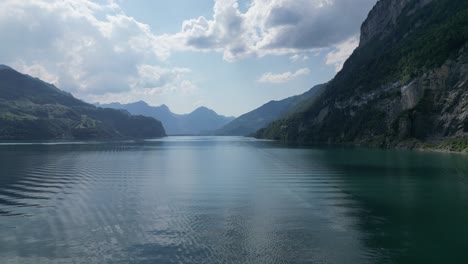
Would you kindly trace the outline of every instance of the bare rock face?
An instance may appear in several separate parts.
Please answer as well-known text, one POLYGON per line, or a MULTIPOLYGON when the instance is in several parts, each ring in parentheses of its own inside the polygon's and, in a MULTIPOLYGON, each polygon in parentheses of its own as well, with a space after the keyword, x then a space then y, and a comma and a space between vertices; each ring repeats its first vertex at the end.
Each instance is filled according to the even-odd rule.
MULTIPOLYGON (((459 56, 454 60, 449 60, 440 67, 430 71, 422 76, 411 81, 410 85, 402 87, 401 98, 402 113, 407 116, 403 118, 410 118, 412 129, 410 136, 423 139, 468 136, 468 132, 464 126, 468 119, 468 46, 459 51, 459 56)), ((397 127, 398 131, 405 128, 397 127)))
POLYGON ((413 146, 425 143, 443 144, 448 141, 457 141, 457 151, 468 151, 468 41, 465 28, 468 23, 468 6, 465 0, 379 0, 361 27, 361 40, 360 45, 349 58, 342 69, 329 84, 325 93, 304 112, 286 120, 279 120, 263 130, 258 132, 258 136, 296 142, 321 142, 362 144, 389 147, 401 146, 409 142, 413 146))
POLYGON ((468 136, 467 126, 468 118, 468 45, 460 50, 457 58, 448 60, 441 66, 411 80, 406 83, 397 82, 390 85, 383 85, 368 92, 334 101, 333 106, 326 106, 315 115, 312 119, 300 125, 304 127, 308 122, 315 125, 332 126, 327 123, 327 115, 340 115, 342 120, 355 119, 365 123, 357 131, 345 130, 331 141, 354 141, 358 143, 371 142, 377 134, 385 137, 387 141, 381 144, 393 144, 402 139, 413 138, 425 141, 435 141, 449 137, 464 137, 468 136), (369 121, 378 115, 379 117, 376 124, 369 125, 369 121))
POLYGON ((402 86, 401 89, 401 95, 402 93, 401 102, 403 110, 407 110, 412 108, 416 106, 419 101, 420 101, 424 94, 424 88, 422 85, 421 87, 419 82, 414 81, 406 85, 402 86))
MULTIPOLYGON (((369 112, 380 113, 379 125, 375 124, 353 134, 348 134, 349 131, 344 131, 344 139, 362 142, 371 142, 376 135, 384 136, 387 141, 381 143, 391 145, 402 139, 413 138, 425 141, 439 141, 445 138, 451 138, 468 137, 468 131, 467 126, 468 118, 468 44, 458 52, 457 58, 447 60, 443 65, 410 80, 406 84, 399 82, 378 87, 366 93, 361 93, 357 96, 335 101, 334 106, 329 112, 341 112, 346 118, 354 118, 357 112, 361 115, 367 114, 366 121, 374 116, 369 112)), ((322 111, 314 119, 314 123, 320 123, 324 119, 322 111)))
POLYGON ((468 136, 468 131, 465 126, 468 119, 468 66, 467 62, 468 56, 467 48, 465 47, 460 52, 458 57, 454 60, 449 60, 440 67, 430 71, 423 75, 414 79, 407 85, 401 86, 401 96, 395 98, 394 106, 399 106, 397 120, 389 117, 386 124, 398 124, 388 128, 395 129, 397 134, 404 138, 417 138, 423 140, 436 140, 448 137, 461 137, 468 136))
POLYGON ((398 17, 406 10, 409 16, 416 11, 434 0, 379 0, 372 10, 370 12, 367 19, 364 22, 361 27, 360 46, 362 46, 369 42, 373 38, 378 36, 382 37, 390 33, 393 29, 398 17), (409 4, 413 4, 412 9, 408 8, 409 4))

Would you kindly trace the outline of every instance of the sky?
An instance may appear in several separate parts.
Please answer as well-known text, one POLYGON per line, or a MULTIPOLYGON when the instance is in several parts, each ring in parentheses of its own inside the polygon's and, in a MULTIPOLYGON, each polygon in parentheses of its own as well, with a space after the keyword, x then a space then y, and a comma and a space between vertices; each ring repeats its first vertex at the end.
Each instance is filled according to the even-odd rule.
POLYGON ((113 102, 128 103, 142 100, 154 106, 165 104, 175 113, 188 113, 200 106, 206 106, 223 115, 238 116, 254 109, 271 100, 278 100, 305 92, 315 85, 329 81, 341 69, 342 65, 359 43, 359 28, 376 0, 173 0, 169 1, 141 0, 1 0, 0 5, 0 63, 49 82, 83 100, 92 103, 108 103, 113 102))

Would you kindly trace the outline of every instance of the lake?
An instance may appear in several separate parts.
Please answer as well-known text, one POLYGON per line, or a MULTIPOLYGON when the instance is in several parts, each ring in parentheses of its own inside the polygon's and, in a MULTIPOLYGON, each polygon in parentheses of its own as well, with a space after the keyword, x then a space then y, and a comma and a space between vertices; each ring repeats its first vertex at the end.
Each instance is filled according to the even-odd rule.
POLYGON ((155 140, 114 142, 76 142, 0 143, 0 263, 468 263, 468 155, 356 148, 306 147, 289 146, 275 142, 236 137, 169 137, 155 140))

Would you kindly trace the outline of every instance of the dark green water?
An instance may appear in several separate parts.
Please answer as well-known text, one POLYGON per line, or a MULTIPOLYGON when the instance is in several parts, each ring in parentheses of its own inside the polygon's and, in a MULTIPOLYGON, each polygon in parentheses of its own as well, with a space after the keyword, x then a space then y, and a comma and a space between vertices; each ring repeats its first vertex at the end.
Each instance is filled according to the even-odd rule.
POLYGON ((0 144, 0 263, 468 263, 468 157, 463 155, 356 149, 323 149, 287 147, 274 142, 265 142, 242 138, 190 137, 177 137, 151 141, 84 144, 0 144))

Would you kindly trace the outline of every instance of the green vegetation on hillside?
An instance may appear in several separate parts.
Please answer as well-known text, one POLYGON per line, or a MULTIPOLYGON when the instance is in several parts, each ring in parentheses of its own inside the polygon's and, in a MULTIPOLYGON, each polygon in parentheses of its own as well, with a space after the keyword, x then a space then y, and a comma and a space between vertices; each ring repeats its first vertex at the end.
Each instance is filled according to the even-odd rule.
MULTIPOLYGON (((364 46, 357 49, 351 56, 343 69, 334 79, 331 83, 336 89, 329 89, 339 93, 339 99, 355 94, 356 90, 364 92, 386 84, 398 81, 404 83, 415 77, 440 66, 448 59, 454 56, 468 42, 468 2, 463 0, 435 0, 429 4, 411 15, 406 15, 413 8, 410 4, 399 18, 391 34, 381 39, 378 36, 364 46)), ((412 1, 414 5, 418 1, 412 1)))
MULTIPOLYGON (((276 121, 256 133, 256 137, 276 139, 287 141, 348 143, 384 146, 394 146, 401 140, 412 138, 422 141, 429 137, 445 137, 466 135, 468 129, 463 129, 463 115, 466 111, 467 84, 462 81, 466 76, 465 69, 462 65, 467 63, 468 44, 468 2, 464 0, 435 0, 421 7, 422 0, 415 0, 409 2, 394 24, 374 25, 378 30, 374 37, 355 50, 342 69, 329 84, 324 94, 311 103, 308 108, 289 117, 276 121), (431 77, 411 88, 417 103, 412 109, 402 108, 402 88, 417 78, 430 75, 431 77), (442 64, 447 66, 435 72, 442 64)), ((388 14, 390 10, 380 10, 371 14, 388 14)), ((397 4, 398 0, 382 0, 397 4)), ((392 5, 381 5, 377 8, 387 7, 392 5)), ((371 23, 378 23, 379 19, 374 19, 371 23)))
POLYGON ((30 76, 21 74, 9 68, 2 68, 0 72, 0 139, 92 139, 125 138, 159 137, 166 135, 160 122, 154 119, 140 116, 132 116, 127 112, 111 109, 97 108, 81 101, 49 84, 30 76))
POLYGON ((266 126, 279 118, 285 118, 297 112, 305 111, 309 106, 312 103, 323 93, 326 88, 326 84, 322 84, 313 87, 308 91, 300 95, 294 96, 278 101, 271 101, 254 110, 251 111, 237 118, 216 132, 219 135, 237 135, 242 136, 249 135, 266 126))

